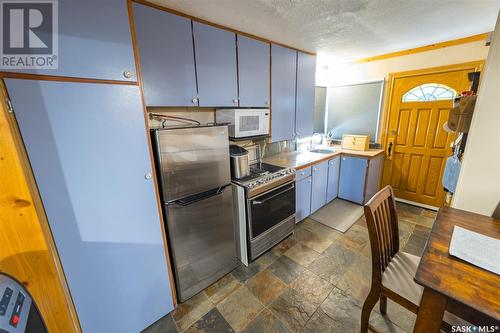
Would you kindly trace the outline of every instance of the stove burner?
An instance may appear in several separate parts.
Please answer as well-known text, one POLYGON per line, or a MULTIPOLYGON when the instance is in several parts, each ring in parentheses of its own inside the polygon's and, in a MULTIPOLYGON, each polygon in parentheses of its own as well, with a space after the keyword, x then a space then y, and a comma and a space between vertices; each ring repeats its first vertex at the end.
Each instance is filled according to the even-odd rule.
POLYGON ((280 182, 279 179, 291 174, 295 174, 295 170, 291 168, 287 168, 260 162, 250 165, 250 175, 246 177, 232 181, 248 189, 254 189, 261 186, 275 182, 275 181, 280 182))

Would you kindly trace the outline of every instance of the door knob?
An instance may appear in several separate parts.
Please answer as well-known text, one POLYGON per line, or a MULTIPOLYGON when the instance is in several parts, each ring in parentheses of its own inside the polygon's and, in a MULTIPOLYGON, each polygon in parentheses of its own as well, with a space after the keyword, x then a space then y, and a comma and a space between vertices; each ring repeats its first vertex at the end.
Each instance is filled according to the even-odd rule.
POLYGON ((126 78, 131 78, 133 75, 131 71, 126 70, 126 71, 123 72, 123 76, 126 78))
POLYGON ((191 100, 193 104, 196 104, 198 102, 198 98, 194 98, 191 100))
POLYGON ((389 160, 392 160, 393 153, 394 147, 394 139, 392 138, 393 139, 389 139, 388 142, 386 154, 386 158, 389 160))
POLYGON ((146 180, 150 180, 152 178, 152 174, 149 172, 147 173, 146 173, 144 177, 146 180))

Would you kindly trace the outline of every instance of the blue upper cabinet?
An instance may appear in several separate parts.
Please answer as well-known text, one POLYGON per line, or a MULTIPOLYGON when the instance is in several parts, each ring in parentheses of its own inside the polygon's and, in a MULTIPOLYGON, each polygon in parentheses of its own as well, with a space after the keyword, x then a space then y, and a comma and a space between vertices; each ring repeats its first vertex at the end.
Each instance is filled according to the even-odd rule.
POLYGON ((315 93, 315 82, 316 60, 316 56, 307 54, 302 52, 297 52, 297 80, 296 103, 296 135, 299 137, 304 137, 311 136, 313 132, 315 93))
POLYGON ((328 161, 326 161, 312 166, 312 182, 311 205, 311 214, 312 214, 327 203, 327 190, 328 168, 328 161))
POLYGON ((364 198, 365 182, 368 164, 368 160, 365 158, 349 156, 343 156, 341 159, 339 186, 339 191, 338 196, 343 199, 360 204, 364 204, 364 198))
POLYGON ((169 279, 154 182, 142 106, 140 88, 135 85, 127 85, 6 79, 6 85, 29 158, 73 301, 84 332, 138 332, 173 310, 169 279))
POLYGON ((295 102, 297 51, 277 45, 271 44, 271 59, 272 63, 271 70, 271 92, 272 96, 271 100, 272 106, 271 112, 272 116, 271 126, 272 142, 287 140, 293 139, 295 130, 295 102))
POLYGON ((336 157, 328 161, 328 177, 327 198, 327 202, 329 202, 336 198, 338 195, 339 174, 340 168, 340 157, 336 157))
POLYGON ((197 22, 193 22, 193 31, 195 48, 196 68, 198 88, 199 105, 211 107, 224 106, 238 107, 237 79, 236 38, 234 33, 201 23, 197 22))
POLYGON ((133 14, 135 25, 137 43, 146 103, 149 106, 197 106, 196 76, 195 71, 191 20, 140 4, 133 3, 133 14))
POLYGON ((70 1, 58 1, 58 69, 19 70, 15 72, 73 77, 127 81, 136 81, 137 79, 128 13, 126 0, 118 0, 104 1, 100 0, 70 1))
POLYGON ((239 101, 240 107, 269 107, 270 91, 270 44, 253 39, 240 35, 237 36, 238 60, 239 101))

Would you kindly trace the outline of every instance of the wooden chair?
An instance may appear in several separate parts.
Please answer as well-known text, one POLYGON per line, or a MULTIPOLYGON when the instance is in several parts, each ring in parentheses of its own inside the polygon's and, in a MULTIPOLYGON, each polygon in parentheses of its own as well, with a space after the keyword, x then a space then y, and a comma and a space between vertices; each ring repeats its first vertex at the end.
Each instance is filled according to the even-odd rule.
MULTIPOLYGON (((423 287, 414 282, 414 277, 421 257, 399 251, 399 238, 398 221, 393 192, 391 186, 386 186, 376 194, 369 202, 365 204, 364 209, 370 240, 372 263, 372 279, 371 288, 362 308, 361 323, 361 333, 366 333, 369 329, 376 331, 369 324, 370 314, 376 302, 380 299, 380 311, 382 315, 386 315, 387 305, 387 297, 416 314, 418 310, 423 291, 423 287)), ((446 331, 450 331, 450 325, 445 323, 465 324, 452 314, 446 313, 441 327, 446 331)))

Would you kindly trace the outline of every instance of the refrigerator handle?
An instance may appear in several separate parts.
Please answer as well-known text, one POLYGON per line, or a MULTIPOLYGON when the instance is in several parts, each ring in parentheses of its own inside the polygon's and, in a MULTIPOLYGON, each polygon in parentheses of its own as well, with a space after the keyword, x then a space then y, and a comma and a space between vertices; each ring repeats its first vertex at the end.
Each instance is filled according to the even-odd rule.
POLYGON ((229 186, 230 185, 226 185, 218 188, 194 195, 184 198, 173 201, 172 204, 177 204, 183 206, 188 206, 192 204, 209 198, 218 195, 222 194, 227 186, 229 186))

